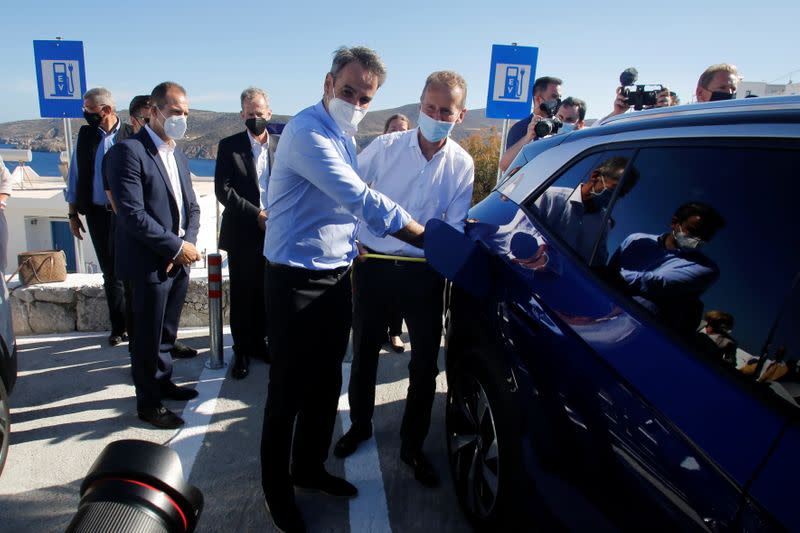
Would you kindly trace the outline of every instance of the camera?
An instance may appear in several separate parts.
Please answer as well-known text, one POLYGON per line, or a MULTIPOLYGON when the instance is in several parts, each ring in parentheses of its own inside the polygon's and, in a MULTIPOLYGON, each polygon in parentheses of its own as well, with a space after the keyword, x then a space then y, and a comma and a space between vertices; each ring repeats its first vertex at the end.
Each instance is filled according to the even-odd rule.
POLYGON ((620 84, 623 88, 621 93, 627 104, 633 106, 634 110, 640 110, 646 107, 655 106, 657 102, 659 93, 664 90, 663 85, 657 84, 644 84, 634 85, 638 78, 638 70, 632 67, 623 71, 620 76, 620 84))
POLYGON ((196 527, 203 505, 202 493, 184 480, 180 459, 175 451, 163 445, 139 440, 121 440, 110 443, 95 461, 81 485, 79 508, 67 529, 67 533, 87 533, 129 531, 144 533, 191 533, 196 527))
POLYGON ((555 135, 564 123, 557 117, 552 118, 542 119, 537 122, 534 127, 534 131, 537 137, 538 138, 542 138, 548 135, 555 135))

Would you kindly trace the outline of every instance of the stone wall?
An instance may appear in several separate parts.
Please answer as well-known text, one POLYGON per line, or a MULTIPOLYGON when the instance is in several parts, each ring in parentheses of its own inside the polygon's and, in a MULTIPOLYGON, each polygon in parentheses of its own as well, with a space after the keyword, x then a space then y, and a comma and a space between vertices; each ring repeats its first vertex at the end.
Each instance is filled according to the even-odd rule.
MULTIPOLYGON (((108 312, 101 274, 71 274, 65 282, 38 284, 23 287, 14 282, 10 286, 11 291, 10 300, 15 335, 29 335, 51 333, 62 333, 76 331, 104 331, 110 329, 108 312)), ((199 327, 208 325, 207 277, 204 271, 193 271, 181 317, 180 326, 185 327, 199 327)), ((223 321, 226 325, 229 321, 229 281, 226 275, 223 279, 223 321)))

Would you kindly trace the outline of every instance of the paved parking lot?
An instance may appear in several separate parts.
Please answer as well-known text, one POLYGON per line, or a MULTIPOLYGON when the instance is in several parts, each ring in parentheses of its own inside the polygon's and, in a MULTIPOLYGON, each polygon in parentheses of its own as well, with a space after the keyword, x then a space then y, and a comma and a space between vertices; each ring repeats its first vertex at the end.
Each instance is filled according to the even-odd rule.
MULTIPOLYGON (((178 452, 189 480, 203 492, 206 502, 197 531, 208 532, 273 531, 272 523, 264 507, 260 483, 258 451, 269 367, 258 361, 252 362, 250 375, 243 381, 232 380, 226 370, 206 370, 208 335, 207 329, 182 330, 179 337, 202 352, 196 359, 176 361, 173 378, 178 383, 197 387, 201 396, 187 403, 169 402, 167 406, 181 413, 187 423, 179 431, 151 429, 136 417, 127 346, 107 347, 107 333, 19 338, 19 379, 12 397, 12 428, 10 456, 0 481, 0 513, 3 531, 63 531, 77 509, 80 483, 100 451, 112 440, 133 438, 167 444, 178 452)), ((345 476, 359 486, 359 497, 349 500, 298 492, 297 499, 310 531, 353 531, 444 532, 469 530, 456 502, 444 448, 444 374, 440 373, 431 431, 425 446, 443 481, 438 489, 427 489, 416 483, 409 468, 399 461, 399 428, 406 395, 408 354, 382 353, 379 373, 373 438, 345 461, 330 457, 328 464, 329 471, 345 476)), ((340 412, 334 439, 349 425, 346 393, 340 400, 340 412)), ((225 330, 226 358, 230 358, 230 335, 225 330)), ((344 364, 345 389, 350 365, 344 364)))

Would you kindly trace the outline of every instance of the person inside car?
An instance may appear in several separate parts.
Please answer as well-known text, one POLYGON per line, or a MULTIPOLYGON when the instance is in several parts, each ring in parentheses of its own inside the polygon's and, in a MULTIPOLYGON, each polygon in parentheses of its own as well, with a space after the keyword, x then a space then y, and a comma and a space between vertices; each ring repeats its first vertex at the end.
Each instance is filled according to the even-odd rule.
POLYGON ((675 212, 671 220, 671 231, 660 235, 656 234, 635 233, 629 236, 621 243, 609 262, 609 267, 619 273, 624 287, 642 305, 681 331, 695 332, 702 313, 701 295, 718 280, 720 272, 719 267, 700 250, 726 223, 721 214, 710 205, 700 202, 691 202, 680 206, 675 212))

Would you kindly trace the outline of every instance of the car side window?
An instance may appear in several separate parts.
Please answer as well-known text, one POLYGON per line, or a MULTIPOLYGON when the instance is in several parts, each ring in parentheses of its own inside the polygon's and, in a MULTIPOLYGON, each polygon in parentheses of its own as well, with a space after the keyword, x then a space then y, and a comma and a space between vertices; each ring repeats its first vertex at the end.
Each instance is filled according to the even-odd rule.
MULTIPOLYGON (((750 142, 740 146, 672 147, 641 148, 632 164, 642 176, 637 185, 613 205, 612 213, 615 224, 608 234, 608 246, 613 251, 607 266, 622 290, 675 332, 704 345, 704 353, 757 379, 766 358, 773 357, 779 341, 766 342, 776 332, 775 325, 780 323, 783 331, 799 331, 798 313, 785 311, 787 297, 793 289, 800 264, 800 234, 795 230, 793 180, 800 161, 800 151, 750 142), (757 369, 752 363, 761 361, 757 369)), ((799 358, 795 340, 783 343, 781 359, 793 362, 799 358)), ((775 372, 774 379, 791 379, 793 374, 775 372)))
POLYGON ((607 258, 606 235, 615 222, 607 216, 607 210, 615 196, 622 177, 633 155, 633 150, 610 150, 591 154, 579 160, 570 166, 543 191, 525 202, 525 206, 531 215, 539 220, 541 224, 585 261, 589 261, 596 247, 602 262, 607 258))

